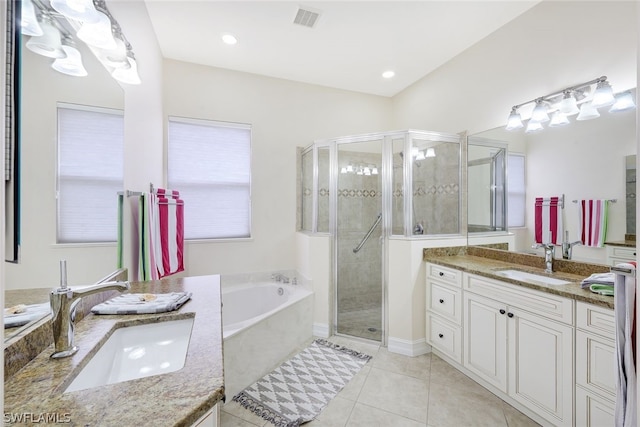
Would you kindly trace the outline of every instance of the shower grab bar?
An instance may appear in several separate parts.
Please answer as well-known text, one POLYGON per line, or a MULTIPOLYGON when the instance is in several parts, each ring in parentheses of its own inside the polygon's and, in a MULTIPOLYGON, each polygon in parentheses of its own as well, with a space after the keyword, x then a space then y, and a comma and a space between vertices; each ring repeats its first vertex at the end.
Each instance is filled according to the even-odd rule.
POLYGON ((353 253, 355 253, 359 252, 371 235, 380 222, 381 220, 382 215, 383 214, 379 213, 376 220, 362 240, 357 246, 357 247, 353 249, 353 253))

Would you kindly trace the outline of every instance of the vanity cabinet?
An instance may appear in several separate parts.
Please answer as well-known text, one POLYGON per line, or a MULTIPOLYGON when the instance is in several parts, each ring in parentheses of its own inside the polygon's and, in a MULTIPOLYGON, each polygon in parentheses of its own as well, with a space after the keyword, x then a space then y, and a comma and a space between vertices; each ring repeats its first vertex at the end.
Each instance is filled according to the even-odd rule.
POLYGON ((613 310, 582 302, 577 302, 576 309, 576 426, 613 426, 615 417, 615 400, 616 396, 615 379, 615 322, 613 310))
POLYGON ((627 263, 632 261, 636 261, 636 247, 619 246, 611 245, 606 245, 607 257, 607 265, 615 266, 620 263, 627 263))
POLYGON ((475 275, 463 273, 464 303, 463 366, 507 395, 556 425, 571 426, 573 422, 573 329, 572 325, 573 305, 571 300, 475 275))
POLYGON ((220 420, 220 407, 219 409, 220 404, 216 404, 213 408, 192 425, 192 427, 216 427, 221 425, 220 420))
MULTIPOLYGON (((497 393, 520 404, 551 424, 559 426, 588 425, 574 422, 574 392, 575 388, 574 367, 574 300, 429 263, 426 263, 426 339, 435 351, 455 364, 463 371, 497 393)), ((591 389, 585 388, 580 391, 594 393, 591 389)))

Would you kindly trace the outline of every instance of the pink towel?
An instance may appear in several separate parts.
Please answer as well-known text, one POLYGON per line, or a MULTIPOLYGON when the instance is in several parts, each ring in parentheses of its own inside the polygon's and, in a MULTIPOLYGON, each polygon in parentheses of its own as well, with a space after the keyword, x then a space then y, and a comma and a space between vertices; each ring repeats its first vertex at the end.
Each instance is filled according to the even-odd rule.
POLYGON ((156 246, 156 263, 158 274, 160 278, 183 271, 184 267, 184 202, 180 198, 179 191, 174 191, 168 192, 164 189, 157 189, 155 194, 158 194, 158 227, 159 245, 156 246))
POLYGON ((545 243, 561 244, 563 228, 561 198, 557 197, 543 198, 540 197, 535 199, 535 243, 545 243), (549 231, 551 235, 551 240, 549 243, 549 231))
POLYGON ((583 245, 591 247, 604 247, 606 237, 608 217, 608 200, 579 200, 580 210, 580 229, 581 241, 583 245))

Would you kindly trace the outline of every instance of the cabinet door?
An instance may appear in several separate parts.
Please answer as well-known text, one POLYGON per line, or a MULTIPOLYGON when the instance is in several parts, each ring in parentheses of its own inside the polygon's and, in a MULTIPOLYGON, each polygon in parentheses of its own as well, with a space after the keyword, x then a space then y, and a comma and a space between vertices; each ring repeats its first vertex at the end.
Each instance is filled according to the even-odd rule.
POLYGON ((509 353, 509 395, 554 424, 560 426, 571 426, 573 409, 573 328, 518 309, 510 308, 508 313, 509 353))
POLYGON ((507 392, 507 333, 506 329, 507 323, 506 306, 496 301, 466 292, 464 296, 464 326, 463 365, 468 369, 496 387, 503 392, 507 392))
POLYGON ((615 425, 615 402, 602 397, 579 386, 576 389, 576 421, 575 425, 581 427, 607 427, 615 425))

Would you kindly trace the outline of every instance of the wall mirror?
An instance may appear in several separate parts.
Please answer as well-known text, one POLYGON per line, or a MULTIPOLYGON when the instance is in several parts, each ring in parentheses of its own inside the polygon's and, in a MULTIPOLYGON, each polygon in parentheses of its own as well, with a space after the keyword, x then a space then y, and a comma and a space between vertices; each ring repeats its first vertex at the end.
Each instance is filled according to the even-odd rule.
MULTIPOLYGON (((579 205, 573 200, 590 199, 608 199, 617 201, 610 204, 607 240, 612 241, 624 240, 626 234, 635 229, 635 166, 636 144, 636 109, 619 112, 608 112, 606 107, 600 109, 600 117, 592 120, 576 121, 574 116, 570 117, 570 124, 559 127, 546 127, 542 131, 527 133, 522 129, 515 131, 507 131, 502 127, 469 136, 469 236, 475 225, 475 209, 473 204, 476 181, 472 176, 475 167, 471 162, 472 143, 477 139, 499 141, 507 145, 508 154, 523 154, 525 159, 525 203, 524 207, 525 227, 508 227, 508 232, 515 234, 515 250, 530 252, 533 241, 534 215, 534 202, 536 197, 565 196, 564 219, 564 230, 569 232, 570 241, 579 240, 579 205), (632 196, 627 202, 627 193, 632 196)), ((573 259, 588 262, 605 263, 605 249, 576 246, 573 251, 573 259)))
MULTIPOLYGON (((124 93, 122 88, 111 76, 90 50, 82 42, 75 45, 81 54, 84 67, 89 75, 82 77, 75 77, 52 70, 53 59, 35 53, 25 47, 29 37, 19 34, 18 55, 20 59, 19 76, 20 125, 17 129, 20 135, 20 180, 21 186, 19 220, 21 224, 20 241, 20 256, 16 263, 7 264, 5 271, 5 308, 17 304, 30 304, 47 303, 50 289, 58 285, 58 263, 69 249, 56 243, 56 223, 57 219, 56 194, 57 147, 57 110, 59 103, 72 104, 78 106, 97 107, 124 110, 124 93), (35 280, 34 270, 41 270, 35 280)), ((115 243, 108 243, 98 248, 104 254, 113 252, 114 260, 116 250, 115 243)), ((14 331, 5 328, 5 341, 14 331)), ((75 246, 75 251, 86 251, 85 247, 75 246)))
POLYGON ((468 199, 468 233, 485 233, 506 232, 507 228, 506 183, 506 177, 507 143, 471 135, 468 139, 467 159, 468 199))

